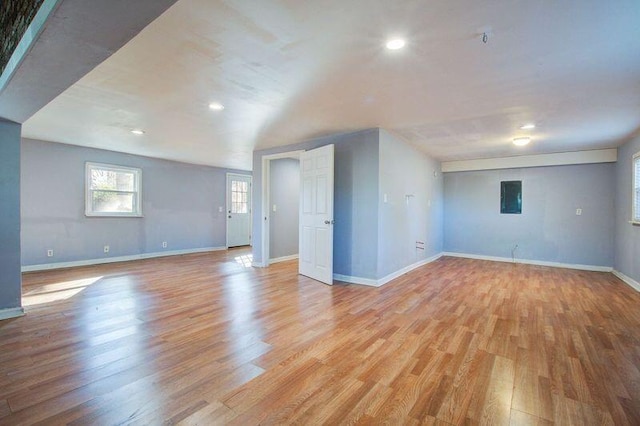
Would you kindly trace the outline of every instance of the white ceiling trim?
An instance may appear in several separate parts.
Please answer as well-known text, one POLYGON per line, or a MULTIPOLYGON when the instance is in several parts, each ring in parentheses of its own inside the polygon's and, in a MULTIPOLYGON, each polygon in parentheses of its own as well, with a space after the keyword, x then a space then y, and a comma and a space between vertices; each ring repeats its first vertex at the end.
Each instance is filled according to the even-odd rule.
POLYGON ((608 149, 558 153, 519 156, 515 157, 494 158, 470 160, 451 161, 442 163, 442 172, 455 172, 506 169, 535 167, 603 163, 617 162, 617 148, 608 149))

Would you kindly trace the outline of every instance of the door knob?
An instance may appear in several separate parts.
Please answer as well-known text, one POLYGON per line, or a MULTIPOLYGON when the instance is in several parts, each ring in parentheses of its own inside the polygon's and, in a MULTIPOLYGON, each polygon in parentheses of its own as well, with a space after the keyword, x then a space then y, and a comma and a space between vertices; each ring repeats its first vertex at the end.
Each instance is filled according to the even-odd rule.
POLYGON ((325 220, 324 223, 328 225, 330 224, 334 224, 334 220, 325 220))

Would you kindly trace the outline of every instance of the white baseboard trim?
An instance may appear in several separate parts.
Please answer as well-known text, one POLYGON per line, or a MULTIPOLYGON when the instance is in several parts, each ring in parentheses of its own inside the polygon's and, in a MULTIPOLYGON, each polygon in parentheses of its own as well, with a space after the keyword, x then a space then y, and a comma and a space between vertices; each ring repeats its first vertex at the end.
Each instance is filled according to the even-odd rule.
POLYGON ((571 264, 556 262, 543 261, 523 259, 516 259, 515 262, 510 258, 462 253, 454 252, 443 252, 443 256, 457 257, 464 258, 483 260, 512 263, 527 264, 532 265, 554 267, 589 271, 604 272, 613 272, 613 268, 606 266, 571 264))
POLYGON ((15 307, 17 308, 12 308, 0 309, 0 320, 3 320, 13 318, 20 317, 25 315, 24 310, 22 307, 15 307))
POLYGON ((208 247, 204 248, 174 250, 161 252, 145 253, 133 255, 106 258, 82 260, 78 261, 62 262, 47 264, 31 265, 23 266, 21 269, 22 272, 28 272, 58 269, 101 264, 138 260, 161 257, 217 251, 226 250, 228 247, 208 247))
POLYGON ((292 260, 297 259, 299 258, 299 254, 293 254, 295 255, 284 256, 276 258, 271 259, 269 260, 269 264, 279 263, 280 262, 292 260))
POLYGON ((337 274, 333 275, 334 280, 355 284, 366 285, 368 286, 379 287, 417 268, 432 262, 442 257, 443 253, 439 253, 431 257, 421 260, 405 267, 380 279, 373 279, 337 274))
POLYGON ((267 266, 264 262, 261 262, 253 261, 251 267, 263 268, 267 266))
POLYGON ((357 284, 376 287, 378 287, 382 284, 378 284, 378 280, 374 279, 339 274, 333 273, 333 279, 335 280, 352 284, 357 284))
POLYGON ((431 257, 424 259, 390 274, 378 280, 380 284, 378 285, 383 285, 394 279, 399 277, 417 268, 432 262, 439 259, 444 254, 439 253, 431 257))
POLYGON ((614 275, 638 292, 640 292, 640 283, 637 281, 618 271, 614 269, 612 272, 614 275))

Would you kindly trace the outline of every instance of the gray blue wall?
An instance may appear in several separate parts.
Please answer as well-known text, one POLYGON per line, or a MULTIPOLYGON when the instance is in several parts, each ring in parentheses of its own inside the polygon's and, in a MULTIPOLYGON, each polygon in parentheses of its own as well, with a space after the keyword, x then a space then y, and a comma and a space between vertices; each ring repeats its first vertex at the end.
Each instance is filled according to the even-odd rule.
POLYGON ((21 125, 0 119, 0 266, 0 309, 21 307, 20 226, 20 143, 21 125))
POLYGON ((230 170, 161 160, 96 149, 23 139, 21 163, 22 171, 22 266, 134 255, 176 250, 222 247, 226 244, 225 200, 226 174, 230 170), (85 161, 108 163, 142 168, 143 218, 113 218, 85 217, 84 212, 85 161), (46 257, 47 249, 54 249, 54 257, 46 257), (103 245, 111 246, 108 255, 103 252, 103 245), (162 248, 162 241, 168 242, 168 248, 162 248))
POLYGON ((271 259, 275 259, 298 254, 299 214, 300 170, 300 161, 292 158, 275 159, 270 162, 270 240, 269 253, 271 259), (277 211, 272 211, 275 204, 277 211))
POLYGON ((415 148, 381 129, 380 140, 379 189, 378 258, 377 277, 382 278, 405 267, 438 254, 442 251, 442 207, 443 203, 442 176, 440 172, 440 164, 415 148), (424 242, 424 246, 416 244, 416 241, 424 242), (385 193, 388 199, 385 203, 385 193))
POLYGON ((334 230, 334 273, 349 276, 373 279, 377 278, 378 218, 377 212, 378 202, 379 128, 350 135, 335 145, 335 218, 336 222, 334 230))
POLYGON ((253 256, 256 263, 264 262, 262 254, 262 228, 264 221, 261 210, 262 202, 262 156, 297 150, 307 150, 335 143, 334 213, 335 224, 334 229, 334 273, 375 279, 377 268, 377 230, 379 129, 370 129, 358 132, 324 137, 292 145, 257 151, 253 153, 253 174, 254 178, 253 193, 254 204, 253 227, 253 256))
POLYGON ((511 250, 517 243, 516 258, 522 259, 597 266, 612 266, 614 249, 614 182, 616 164, 578 165, 470 172, 446 173, 444 177, 444 251, 451 252, 511 258, 511 250), (500 183, 504 180, 522 180, 522 214, 500 214, 500 183), (576 215, 577 207, 584 211, 580 217, 576 215))
POLYGON ((618 149, 618 161, 616 165, 615 184, 616 203, 615 224, 615 269, 640 283, 640 226, 630 224, 632 212, 632 158, 634 154, 640 152, 640 135, 618 149))

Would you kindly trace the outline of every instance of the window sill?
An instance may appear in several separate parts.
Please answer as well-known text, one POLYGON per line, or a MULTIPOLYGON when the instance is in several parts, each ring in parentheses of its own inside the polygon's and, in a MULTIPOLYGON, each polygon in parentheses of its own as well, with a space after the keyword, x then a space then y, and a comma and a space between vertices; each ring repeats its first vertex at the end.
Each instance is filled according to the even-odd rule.
POLYGON ((640 226, 640 221, 636 221, 633 220, 629 221, 629 224, 631 224, 635 226, 640 226))

